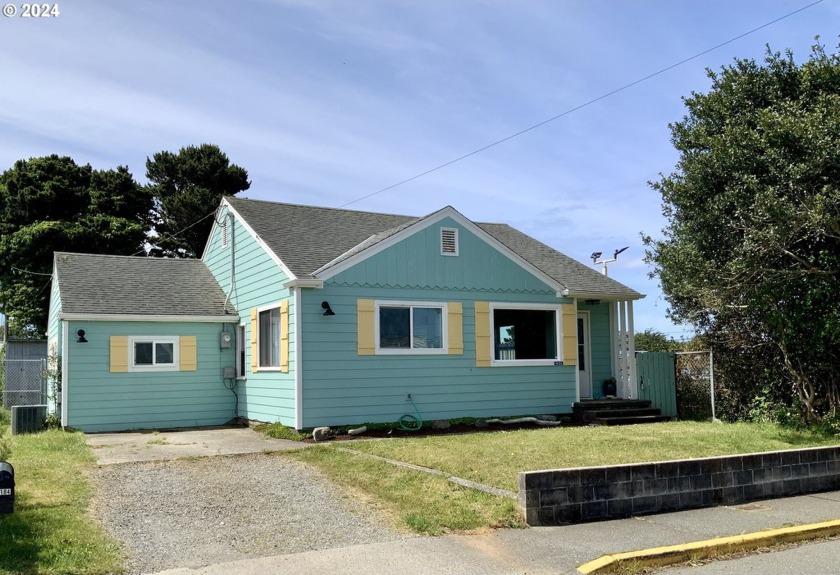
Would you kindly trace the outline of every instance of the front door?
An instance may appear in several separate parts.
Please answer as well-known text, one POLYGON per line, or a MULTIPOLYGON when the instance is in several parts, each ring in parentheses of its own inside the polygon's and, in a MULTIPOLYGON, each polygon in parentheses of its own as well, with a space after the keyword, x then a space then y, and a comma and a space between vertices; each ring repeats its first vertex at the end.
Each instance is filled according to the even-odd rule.
POLYGON ((590 365, 590 343, 589 320, 589 313, 579 312, 577 318, 578 351, 579 390, 581 399, 588 399, 593 397, 592 392, 592 385, 590 365))

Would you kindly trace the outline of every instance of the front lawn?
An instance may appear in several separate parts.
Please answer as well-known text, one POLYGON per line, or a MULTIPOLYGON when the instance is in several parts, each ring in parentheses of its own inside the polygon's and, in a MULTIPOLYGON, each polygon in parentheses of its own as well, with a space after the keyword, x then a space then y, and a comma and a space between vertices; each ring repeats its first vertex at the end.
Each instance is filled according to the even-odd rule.
POLYGON ((354 441, 342 442, 340 446, 444 471, 457 476, 511 491, 518 492, 518 472, 522 471, 667 460, 789 449, 840 443, 840 436, 831 438, 804 431, 797 431, 770 424, 720 424, 689 422, 666 423, 613 427, 583 427, 506 431, 420 438, 354 441))
POLYGON ((122 560, 117 543, 104 531, 92 517, 89 510, 92 488, 85 476, 85 470, 94 467, 94 459, 85 444, 83 434, 51 430, 35 434, 13 436, 12 441, 12 452, 8 462, 14 465, 16 481, 15 513, 0 516, 0 574, 69 574, 92 575, 123 572, 122 560))

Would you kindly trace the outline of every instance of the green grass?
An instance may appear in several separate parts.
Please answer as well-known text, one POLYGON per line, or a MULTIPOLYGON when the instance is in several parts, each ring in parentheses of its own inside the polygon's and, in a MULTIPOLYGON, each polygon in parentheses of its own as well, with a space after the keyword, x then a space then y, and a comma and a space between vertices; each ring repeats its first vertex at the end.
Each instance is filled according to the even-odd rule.
POLYGON ((788 449, 840 443, 840 437, 831 438, 805 431, 797 431, 771 424, 720 424, 689 422, 668 423, 614 427, 581 427, 510 431, 418 438, 344 442, 342 446, 372 454, 441 470, 457 476, 511 491, 517 491, 519 471, 667 460, 788 449))
POLYGON ((285 453, 284 455, 315 466, 337 483, 389 516, 397 527, 428 535, 435 535, 455 531, 467 531, 491 527, 525 527, 524 521, 516 501, 457 486, 444 478, 397 467, 384 462, 340 451, 330 446, 317 446, 285 453))
POLYGON ((284 439, 294 441, 301 441, 307 438, 308 434, 299 433, 293 429, 278 423, 265 423, 259 424, 254 427, 254 430, 275 439, 284 439))
POLYGON ((50 430, 35 434, 13 436, 10 463, 14 466, 16 483, 15 514, 0 515, 0 574, 90 574, 119 573, 123 571, 123 561, 117 543, 98 525, 89 512, 92 488, 84 473, 96 465, 81 433, 69 433, 57 430, 50 430))

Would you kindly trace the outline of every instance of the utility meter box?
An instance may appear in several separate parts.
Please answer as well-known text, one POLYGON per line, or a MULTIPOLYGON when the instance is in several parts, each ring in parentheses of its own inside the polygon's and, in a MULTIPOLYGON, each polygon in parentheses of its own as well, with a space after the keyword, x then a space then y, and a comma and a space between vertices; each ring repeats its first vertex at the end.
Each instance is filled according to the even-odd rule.
POLYGON ((9 514, 14 512, 14 486, 15 488, 14 471, 12 465, 4 461, 0 461, 0 514, 9 514))
POLYGON ((220 333, 220 349, 227 349, 231 348, 232 342, 232 334, 228 332, 224 331, 220 333))

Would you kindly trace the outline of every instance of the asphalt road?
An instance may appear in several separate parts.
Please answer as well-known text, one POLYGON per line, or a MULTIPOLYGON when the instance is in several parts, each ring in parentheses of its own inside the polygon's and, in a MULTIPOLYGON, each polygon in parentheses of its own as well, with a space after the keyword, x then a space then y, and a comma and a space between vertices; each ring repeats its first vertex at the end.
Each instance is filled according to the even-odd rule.
POLYGON ((764 575, 788 575, 792 574, 803 575, 840 575, 840 540, 832 540, 817 542, 807 542, 794 547, 778 551, 770 551, 734 559, 715 561, 698 567, 676 567, 663 570, 660 575, 741 575, 747 573, 754 573, 764 575))

